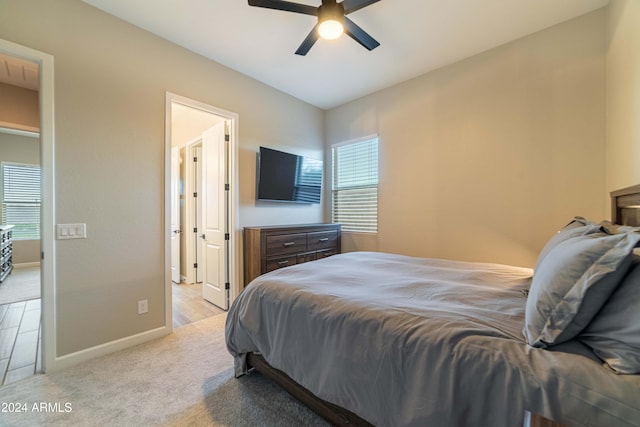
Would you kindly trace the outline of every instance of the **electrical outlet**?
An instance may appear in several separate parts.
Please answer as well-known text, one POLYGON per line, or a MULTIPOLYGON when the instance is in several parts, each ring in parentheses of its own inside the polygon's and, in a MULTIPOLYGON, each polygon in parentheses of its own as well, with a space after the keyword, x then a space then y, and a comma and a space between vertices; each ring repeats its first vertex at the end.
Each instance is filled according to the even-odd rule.
POLYGON ((148 312, 148 300, 144 299, 146 300, 142 300, 138 301, 138 314, 144 314, 148 312))

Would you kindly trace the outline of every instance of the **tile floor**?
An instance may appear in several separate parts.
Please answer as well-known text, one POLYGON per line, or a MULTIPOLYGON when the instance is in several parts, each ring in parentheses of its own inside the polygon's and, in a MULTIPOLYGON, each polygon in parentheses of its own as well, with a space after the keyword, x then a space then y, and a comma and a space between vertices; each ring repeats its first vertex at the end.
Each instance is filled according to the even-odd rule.
POLYGON ((41 349, 40 342, 41 320, 41 299, 36 299, 0 305, 0 385, 12 383, 33 375, 41 370, 41 349))

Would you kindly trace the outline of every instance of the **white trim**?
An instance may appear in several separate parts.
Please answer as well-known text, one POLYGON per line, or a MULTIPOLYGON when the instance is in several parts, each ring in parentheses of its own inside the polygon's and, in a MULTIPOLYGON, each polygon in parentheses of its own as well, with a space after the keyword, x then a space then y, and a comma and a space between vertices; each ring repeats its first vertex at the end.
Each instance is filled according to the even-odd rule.
POLYGON ((166 92, 165 103, 165 245, 165 322, 168 332, 172 332, 172 300, 170 250, 171 250, 170 233, 170 161, 171 139, 171 107, 173 103, 181 104, 185 106, 197 109, 223 117, 228 121, 230 139, 229 144, 229 179, 230 191, 229 224, 230 235, 229 248, 229 280, 230 284, 229 303, 230 305, 240 292, 241 272, 241 248, 242 230, 238 227, 239 221, 239 198, 238 159, 239 145, 238 141, 239 115, 192 99, 168 92, 166 92))
POLYGON ((33 138, 39 138, 40 135, 38 130, 35 131, 19 129, 8 126, 3 125, 5 122, 0 121, 0 133, 11 134, 15 135, 28 137, 33 138))
POLYGON ((17 131, 27 132, 32 133, 38 134, 39 133, 39 129, 40 128, 27 125, 12 123, 0 120, 0 127, 10 129, 17 131))
POLYGON ((195 156, 194 151, 197 146, 202 144, 202 137, 201 135, 187 142, 185 148, 186 157, 185 162, 185 174, 186 178, 184 184, 185 192, 185 210, 184 208, 185 217, 184 221, 185 229, 182 234, 186 240, 185 245, 186 249, 185 253, 186 283, 196 283, 196 268, 192 265, 195 258, 194 250, 195 245, 199 243, 198 237, 194 235, 192 231, 197 225, 194 220, 196 216, 193 204, 193 193, 198 191, 194 181, 194 165, 192 160, 195 156))
POLYGON ((85 349, 56 358, 56 370, 67 368, 97 357, 102 356, 121 350, 159 338, 166 336, 169 332, 166 327, 161 327, 119 339, 85 349))
POLYGON ((350 140, 340 142, 332 144, 331 147, 332 148, 343 146, 366 141, 377 139, 379 140, 379 135, 377 134, 372 134, 367 136, 355 138, 350 140))
POLYGON ((40 151, 42 174, 41 249, 43 256, 41 267, 42 322, 42 345, 43 349, 42 370, 48 372, 58 368, 56 333, 55 268, 56 258, 54 240, 55 210, 55 173, 54 90, 54 56, 4 40, 0 38, 0 53, 21 58, 38 64, 40 73, 39 92, 40 120, 40 151))
POLYGON ((173 331, 172 308, 172 286, 171 261, 171 206, 171 158, 172 110, 172 100, 168 91, 165 98, 165 165, 164 194, 164 237, 165 271, 164 275, 165 293, 165 326, 169 334, 173 331))

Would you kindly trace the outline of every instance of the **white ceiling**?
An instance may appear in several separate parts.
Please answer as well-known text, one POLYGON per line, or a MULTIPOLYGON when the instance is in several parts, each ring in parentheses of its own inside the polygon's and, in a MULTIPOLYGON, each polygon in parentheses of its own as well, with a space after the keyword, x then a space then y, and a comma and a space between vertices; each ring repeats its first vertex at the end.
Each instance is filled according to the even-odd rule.
MULTIPOLYGON (((315 24, 316 18, 312 16, 248 6, 245 0, 82 0, 87 3, 195 52, 323 109, 328 109, 398 83, 604 6, 610 0, 382 0, 349 15, 352 20, 380 42, 381 46, 369 52, 346 35, 335 41, 319 40, 305 57, 293 54, 315 24)), ((321 0, 290 0, 303 4, 320 6, 321 0)))

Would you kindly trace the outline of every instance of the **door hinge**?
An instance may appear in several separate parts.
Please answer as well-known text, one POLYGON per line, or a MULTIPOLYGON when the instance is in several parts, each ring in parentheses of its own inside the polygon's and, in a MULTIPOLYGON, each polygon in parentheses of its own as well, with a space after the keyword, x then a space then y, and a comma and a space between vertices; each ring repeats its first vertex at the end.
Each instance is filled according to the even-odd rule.
POLYGON ((225 240, 230 240, 230 235, 229 233, 225 233, 225 237, 224 235, 225 240))
POLYGON ((226 184, 225 185, 225 191, 229 191, 230 189, 230 187, 228 183, 226 184))
POLYGON ((225 290, 229 290, 230 288, 230 284, 231 283, 227 282, 225 284, 225 290))
POLYGON ((193 232, 196 233, 197 233, 197 227, 194 227, 193 232))
POLYGON ((194 263, 193 266, 194 268, 198 268, 198 263, 194 263))
POLYGON ((198 162, 198 158, 197 157, 193 157, 193 162, 198 162))
POLYGON ((197 192, 194 192, 193 195, 194 199, 195 198, 199 197, 197 196, 197 192))
POLYGON ((229 142, 230 140, 230 135, 226 134, 225 137, 225 142, 229 142))

